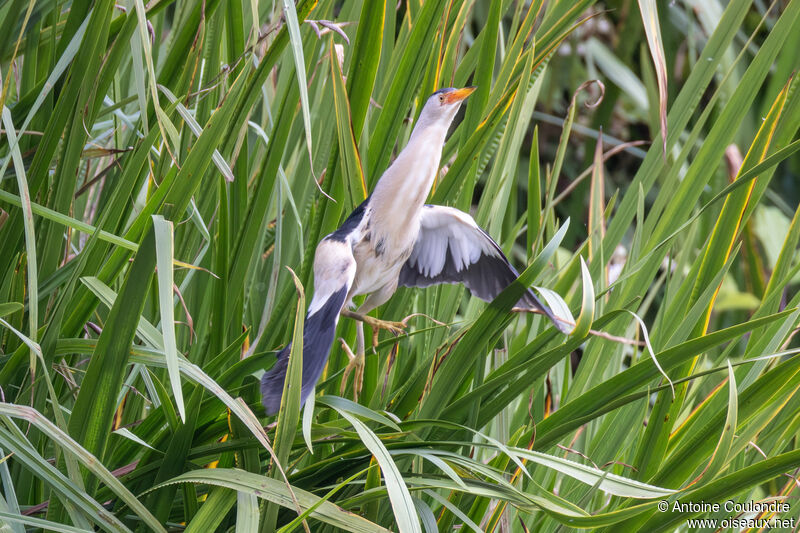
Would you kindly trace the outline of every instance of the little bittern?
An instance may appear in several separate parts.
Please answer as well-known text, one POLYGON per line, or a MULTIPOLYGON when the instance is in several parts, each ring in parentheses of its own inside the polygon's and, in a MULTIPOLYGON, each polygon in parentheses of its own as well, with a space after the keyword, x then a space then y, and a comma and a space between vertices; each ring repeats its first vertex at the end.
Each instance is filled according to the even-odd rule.
MULTIPOLYGON (((311 394, 326 364, 340 314, 358 320, 356 355, 343 345, 351 359, 343 379, 344 385, 351 370, 355 369, 355 394, 360 391, 365 352, 363 326, 365 322, 373 328, 400 332, 404 323, 383 321, 367 316, 368 312, 386 302, 399 286, 424 287, 444 283, 463 283, 474 296, 490 301, 519 276, 497 244, 478 226, 470 215, 455 208, 424 204, 438 172, 443 145, 449 127, 464 99, 472 93, 473 87, 460 89, 446 88, 437 91, 427 99, 406 146, 380 178, 372 194, 353 211, 339 229, 326 236, 317 246, 314 263, 314 293, 305 318, 303 341, 302 402, 311 394), (368 295, 356 312, 349 311, 354 295, 368 295)), ((264 406, 269 415, 279 410, 290 350, 288 345, 278 354, 277 364, 262 377, 261 386, 264 406)), ((517 306, 541 312, 558 326, 556 319, 531 291, 527 289, 517 306)))

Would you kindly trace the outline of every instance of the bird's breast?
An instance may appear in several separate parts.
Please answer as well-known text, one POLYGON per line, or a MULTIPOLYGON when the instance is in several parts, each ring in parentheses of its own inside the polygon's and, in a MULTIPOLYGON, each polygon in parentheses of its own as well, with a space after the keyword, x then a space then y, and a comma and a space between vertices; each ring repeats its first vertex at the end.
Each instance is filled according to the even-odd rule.
POLYGON ((419 229, 419 224, 418 220, 402 227, 390 226, 380 223, 370 217, 361 227, 358 235, 353 244, 353 254, 357 264, 356 275, 352 291, 353 295, 371 293, 389 284, 396 283, 401 269, 411 254, 419 229))

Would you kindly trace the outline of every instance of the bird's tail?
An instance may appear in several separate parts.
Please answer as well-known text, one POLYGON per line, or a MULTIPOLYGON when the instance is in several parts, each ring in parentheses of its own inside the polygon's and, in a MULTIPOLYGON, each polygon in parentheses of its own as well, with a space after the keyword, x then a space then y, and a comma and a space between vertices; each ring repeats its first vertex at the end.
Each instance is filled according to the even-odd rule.
MULTIPOLYGON (((303 358, 301 400, 301 406, 314 390, 316 384, 326 364, 335 333, 336 325, 347 294, 347 287, 342 287, 339 291, 333 292, 323 305, 312 313, 306 315, 304 323, 303 344, 303 358)), ((261 379, 262 402, 268 415, 276 414, 280 407, 281 399, 288 366, 291 342, 277 356, 277 362, 261 379)))

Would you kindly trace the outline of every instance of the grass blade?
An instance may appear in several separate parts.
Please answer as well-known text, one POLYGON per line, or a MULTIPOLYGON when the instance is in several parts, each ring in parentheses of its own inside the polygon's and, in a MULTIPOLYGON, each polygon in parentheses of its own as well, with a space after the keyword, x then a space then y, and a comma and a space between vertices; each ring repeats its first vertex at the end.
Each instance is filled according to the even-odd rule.
MULTIPOLYGON (((190 482, 209 484, 228 488, 243 493, 252 494, 263 500, 267 500, 288 508, 293 508, 292 498, 287 494, 286 485, 276 480, 256 474, 235 469, 218 469, 200 470, 183 474, 151 489, 153 490, 169 484, 190 482)), ((329 502, 324 502, 310 515, 314 518, 345 530, 360 533, 386 533, 387 530, 354 514, 348 512, 329 502)), ((310 493, 297 488, 293 488, 302 509, 306 509, 317 503, 320 498, 310 493)))
POLYGON ((659 112, 663 154, 666 159, 667 152, 667 68, 662 41, 657 4, 654 0, 638 0, 639 7, 650 51, 655 68, 659 93, 659 112))
POLYGON ((300 99, 305 135, 306 144, 309 160, 312 164, 312 173, 313 169, 312 130, 309 106, 309 100, 306 75, 305 62, 302 39, 300 33, 298 18, 294 3, 290 0, 283 0, 283 12, 285 17, 288 30, 292 54, 295 66, 295 72, 300 93, 300 99))
POLYGON ((337 409, 340 415, 344 417, 355 429, 363 443, 376 459, 383 474, 389 497, 399 531, 403 533, 421 533, 422 529, 411 496, 404 480, 393 459, 379 438, 361 421, 344 409, 337 409))
MULTIPOLYGON (((38 309, 38 282, 36 245, 34 223, 31 205, 31 200, 26 175, 25 168, 16 138, 16 132, 10 112, 7 107, 2 106, 2 122, 9 140, 9 146, 14 146, 11 150, 11 157, 14 162, 23 215, 26 256, 26 264, 28 283, 28 301, 29 337, 33 342, 37 342, 39 316, 38 309)), ((35 369, 35 361, 34 352, 31 350, 30 361, 30 366, 32 373, 35 369)))
POLYGON ((156 261, 159 303, 164 350, 170 382, 177 409, 182 422, 186 423, 186 416, 178 366, 178 352, 175 334, 174 319, 173 290, 174 283, 172 266, 173 260, 173 230, 172 223, 159 215, 153 215, 153 227, 155 235, 156 261))

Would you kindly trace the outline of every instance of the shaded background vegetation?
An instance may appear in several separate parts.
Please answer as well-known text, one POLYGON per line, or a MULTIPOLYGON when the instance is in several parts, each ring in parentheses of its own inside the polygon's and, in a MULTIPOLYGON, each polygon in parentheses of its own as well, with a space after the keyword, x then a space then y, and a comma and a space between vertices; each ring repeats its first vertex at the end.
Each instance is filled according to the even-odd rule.
MULTIPOLYGON (((0 325, 0 529, 110 530, 363 531, 550 531, 580 527, 636 531, 687 528, 685 519, 708 512, 657 512, 657 502, 789 499, 789 513, 745 513, 748 518, 796 518, 800 368, 792 340, 797 324, 798 173, 800 1, 504 1, 463 0, 246 2, 241 0, 88 2, 0 0, 0 325), (384 336, 368 356, 363 395, 354 403, 351 385, 340 381, 347 358, 336 343, 316 398, 302 409, 290 394, 276 419, 264 418, 257 381, 278 350, 300 331, 314 248, 365 196, 406 141, 425 98, 439 87, 477 85, 444 146, 443 168, 431 200, 471 211, 524 274, 490 306, 454 286, 400 291, 374 314, 394 321, 415 313, 406 337, 384 336), (539 317, 508 312, 525 285, 535 285, 558 313, 577 324, 564 336, 539 317)), ((336 334, 353 345, 355 325, 343 319, 336 334)))

